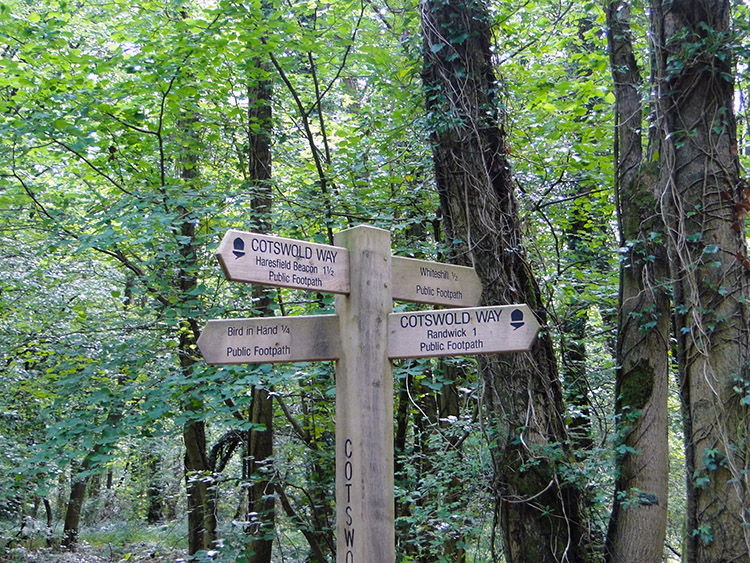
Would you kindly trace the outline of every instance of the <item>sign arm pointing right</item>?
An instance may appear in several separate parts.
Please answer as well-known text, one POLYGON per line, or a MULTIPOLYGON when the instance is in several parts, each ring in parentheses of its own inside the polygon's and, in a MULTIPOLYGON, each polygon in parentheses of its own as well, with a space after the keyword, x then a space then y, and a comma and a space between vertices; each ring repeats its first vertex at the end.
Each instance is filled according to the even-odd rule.
POLYGON ((540 329, 538 321, 527 305, 508 305, 504 306, 452 309, 399 313, 391 313, 388 320, 389 330, 388 350, 390 359, 518 352, 528 351, 540 329))

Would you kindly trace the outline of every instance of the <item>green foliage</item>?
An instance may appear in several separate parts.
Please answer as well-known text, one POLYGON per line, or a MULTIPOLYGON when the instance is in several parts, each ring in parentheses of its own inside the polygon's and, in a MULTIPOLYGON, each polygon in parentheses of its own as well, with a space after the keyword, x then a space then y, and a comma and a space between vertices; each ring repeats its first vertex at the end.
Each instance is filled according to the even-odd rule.
MULTIPOLYGON (((228 429, 248 430, 235 414, 247 411, 253 384, 273 389, 287 409, 277 404, 277 471, 304 526, 331 529, 334 378, 329 365, 260 366, 256 368, 179 368, 185 354, 196 359, 195 331, 206 318, 255 315, 252 289, 223 281, 211 254, 227 226, 255 230, 261 219, 250 209, 257 188, 247 176, 248 132, 259 126, 248 117, 247 85, 273 80, 274 233, 327 243, 331 232, 363 221, 392 230, 395 254, 435 259, 442 252, 419 84, 418 12, 413 2, 378 11, 350 1, 329 5, 302 3, 278 7, 220 2, 210 6, 118 2, 75 7, 62 1, 36 5, 14 0, 0 11, 4 40, 0 102, 3 262, 2 350, 13 394, 2 398, 2 464, 22 492, 30 494, 64 493, 71 469, 93 451, 90 477, 112 471, 124 480, 114 503, 136 520, 147 514, 145 460, 135 452, 162 440, 170 444, 184 423, 196 419, 209 423, 208 446, 228 429), (310 499, 324 499, 323 522, 314 522, 321 513, 310 499), (289 416, 299 423, 302 434, 282 422, 289 416)), ((558 44, 544 42, 538 53, 520 52, 507 65, 509 79, 531 68, 537 78, 525 90, 513 89, 505 102, 515 115, 509 129, 530 219, 528 234, 539 241, 538 261, 550 253, 545 220, 566 223, 568 201, 578 205, 590 260, 597 260, 605 243, 596 218, 610 203, 599 186, 607 171, 603 129, 588 126, 608 116, 600 75, 573 72, 562 52, 572 53, 572 17, 557 20, 567 34, 558 44), (586 184, 584 197, 575 196, 574 184, 586 184)), ((457 384, 466 400, 463 411, 408 434, 399 499, 408 510, 398 523, 405 549, 441 557, 448 539, 486 553, 488 531, 485 480, 488 469, 478 424, 475 382, 460 383, 423 361, 412 368, 415 404, 407 408, 411 425, 423 425, 419 404, 457 384), (436 458, 434 469, 418 468, 428 451, 436 458), (446 504, 441 494, 460 495, 446 504), (462 439, 462 450, 448 446, 462 439)), ((272 292, 276 315, 331 312, 332 299, 282 289, 272 292)), ((238 494, 250 480, 235 457, 215 480, 222 514, 234 515, 238 494)), ((580 292, 584 267, 568 269, 551 264, 548 279, 569 296, 580 292)), ((512 32, 508 52, 524 43, 513 20, 524 17, 536 31, 550 22, 534 12, 494 15, 512 32)), ((603 59, 592 50, 576 54, 574 66, 604 72, 603 59)), ((242 525, 221 529, 226 554, 243 542, 242 525)), ((600 301, 602 284, 585 284, 588 302, 600 301)), ((161 486, 182 487, 173 470, 161 486)), ((451 39, 458 46, 472 39, 459 34, 451 39)), ((102 507, 107 495, 86 502, 102 507)), ((279 524, 300 539, 289 522, 279 524)))
MULTIPOLYGON (((397 459, 396 492, 397 513, 396 526, 399 561, 456 561, 460 553, 466 553, 468 558, 489 558, 492 521, 483 508, 491 502, 492 492, 485 478, 491 471, 491 460, 483 444, 477 418, 477 385, 471 365, 420 360, 401 363, 394 373, 401 391, 399 401, 409 400, 408 415, 413 420, 403 448, 396 451, 397 459), (446 404, 451 396, 458 398, 454 408, 446 404)), ((396 409, 402 413, 405 405, 401 404, 396 409)), ((399 417, 396 425, 401 426, 404 420, 399 417)))
POLYGON ((167 551, 171 548, 183 548, 182 536, 185 530, 178 525, 163 525, 156 527, 146 527, 142 523, 134 522, 129 524, 101 527, 85 527, 82 531, 82 537, 87 543, 95 548, 99 547, 103 548, 117 546, 118 555, 122 559, 128 559, 128 546, 150 544, 155 547, 154 551, 158 554, 160 550, 167 551))
MULTIPOLYGON (((118 522, 117 528, 84 534, 90 543, 123 546, 117 555, 126 558, 128 544, 148 541, 149 488, 161 491, 164 519, 183 518, 184 488, 179 431, 190 420, 206 422, 208 450, 228 431, 246 432, 253 385, 273 391, 276 441, 273 476, 286 493, 297 517, 278 514, 279 552, 301 561, 309 554, 302 531, 315 530, 323 543, 333 540, 334 375, 331 363, 212 368, 201 363, 194 341, 205 319, 258 315, 258 297, 253 288, 225 281, 212 254, 227 227, 256 231, 265 219, 252 205, 261 188, 249 174, 250 135, 264 126, 252 117, 248 88, 266 80, 272 84, 273 233, 328 244, 333 232, 363 222, 391 230, 394 254, 438 260, 445 254, 427 136, 451 125, 423 112, 418 5, 412 1, 378 6, 351 1, 271 3, 88 2, 10 0, 0 5, 0 369, 5 392, 0 397, 0 506, 9 508, 0 542, 11 535, 37 496, 51 499, 58 520, 73 476, 87 455, 91 463, 82 474, 96 481, 111 473, 115 484, 90 488, 85 519, 118 522), (157 456, 158 479, 152 480, 147 453, 157 456)), ((523 7, 499 2, 489 6, 497 44, 493 47, 503 87, 493 100, 504 119, 530 263, 545 287, 552 335, 559 344, 570 429, 583 421, 591 447, 577 449, 569 482, 596 488, 601 523, 608 510, 614 451, 612 411, 618 256, 612 176, 613 105, 602 11, 594 4, 568 5, 539 0, 523 7), (585 344, 583 357, 574 357, 575 344, 585 344)), ((493 550, 491 462, 481 426, 482 404, 473 361, 442 363, 425 360, 396 366, 397 409, 404 422, 403 448, 397 452, 397 529, 400 561, 447 561, 464 551, 470 560, 488 560, 493 550), (459 410, 440 413, 439 401, 458 396, 459 410)), ((218 497, 220 553, 227 561, 242 555, 247 534, 237 506, 255 476, 243 474, 242 445, 210 479, 218 497)), ((275 315, 332 313, 333 297, 282 289, 268 291, 275 315)), ((746 134, 747 6, 739 3, 735 20, 742 140, 746 134)), ((685 33, 671 69, 693 62, 696 47, 718 39, 710 29, 685 33)), ((455 53, 474 38, 457 30, 433 51, 461 65, 455 53)), ((675 402, 671 411, 674 466, 681 466, 679 413, 675 402)), ((649 387, 646 375, 635 377, 631 397, 636 414, 649 387)), ((680 536, 680 500, 670 499, 671 544, 680 536)), ((717 452, 704 460, 704 479, 723 459, 717 452)), ((739 401, 750 403, 747 382, 734 380, 739 401)), ((705 240, 704 259, 713 260, 722 250, 705 240)), ((645 331, 655 322, 647 309, 637 319, 645 331)), ((642 260, 654 260, 646 244, 632 250, 642 260)), ((635 33, 645 32, 642 17, 634 18, 635 33)), ((646 48, 635 53, 646 68, 646 48)), ((709 542, 711 529, 694 531, 709 542)), ((704 244, 697 232, 687 242, 704 244)), ((654 228, 652 243, 664 236, 654 228)))

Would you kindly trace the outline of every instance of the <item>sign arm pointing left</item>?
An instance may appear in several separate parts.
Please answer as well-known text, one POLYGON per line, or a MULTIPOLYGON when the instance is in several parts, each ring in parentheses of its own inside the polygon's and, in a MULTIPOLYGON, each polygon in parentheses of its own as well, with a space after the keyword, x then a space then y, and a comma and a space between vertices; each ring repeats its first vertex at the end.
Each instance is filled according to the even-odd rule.
POLYGON ((216 256, 226 277, 231 281, 254 283, 273 286, 343 294, 349 294, 349 256, 346 248, 230 229, 225 234, 216 252, 216 256))
POLYGON ((198 340, 198 346, 206 362, 211 365, 248 364, 286 362, 336 360, 340 354, 340 345, 338 317, 334 315, 309 315, 311 316, 246 318, 219 320, 209 320, 198 340))

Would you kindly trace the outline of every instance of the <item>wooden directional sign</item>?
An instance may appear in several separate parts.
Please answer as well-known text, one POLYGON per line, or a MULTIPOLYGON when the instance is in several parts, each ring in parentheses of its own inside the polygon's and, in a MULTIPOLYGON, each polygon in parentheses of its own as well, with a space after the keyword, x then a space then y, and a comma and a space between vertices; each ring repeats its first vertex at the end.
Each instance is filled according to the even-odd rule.
POLYGON ((499 306, 398 313, 389 314, 388 324, 389 328, 388 353, 390 358, 406 358, 465 355, 528 351, 540 328, 536 318, 527 305, 499 306))
POLYGON ((226 232, 216 255, 229 280, 336 293, 336 315, 218 320, 209 321, 197 343, 208 364, 228 364, 336 360, 336 477, 337 563, 391 563, 395 560, 393 450, 393 390, 391 359, 527 351, 541 327, 527 305, 477 307, 482 287, 472 268, 391 256, 389 231, 361 225, 336 234, 337 247, 233 230, 226 232), (444 310, 392 313, 392 299, 451 306, 444 310))
POLYGON ((244 319, 209 320, 198 340, 198 346, 206 362, 211 365, 333 360, 339 357, 339 330, 338 317, 334 315, 314 315, 294 317, 271 317, 244 319))
POLYGON ((348 252, 345 248, 235 230, 228 230, 217 250, 216 255, 228 280, 332 293, 347 294, 349 290, 349 271, 348 252))
POLYGON ((468 267, 393 256, 392 261, 392 295, 393 299, 415 302, 456 307, 463 306, 476 306, 479 302, 482 290, 482 285, 474 269, 468 267))

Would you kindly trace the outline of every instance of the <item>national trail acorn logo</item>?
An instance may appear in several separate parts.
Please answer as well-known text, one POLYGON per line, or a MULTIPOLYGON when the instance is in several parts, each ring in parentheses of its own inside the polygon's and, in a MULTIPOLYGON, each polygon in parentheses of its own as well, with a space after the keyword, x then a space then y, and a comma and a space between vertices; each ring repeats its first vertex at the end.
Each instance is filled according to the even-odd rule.
POLYGON ((510 325, 514 327, 514 330, 517 330, 525 324, 523 311, 519 309, 515 309, 511 314, 511 320, 510 325))
POLYGON ((236 237, 233 242, 233 249, 234 247, 233 253, 237 260, 245 255, 245 245, 244 240, 240 237, 236 237))

